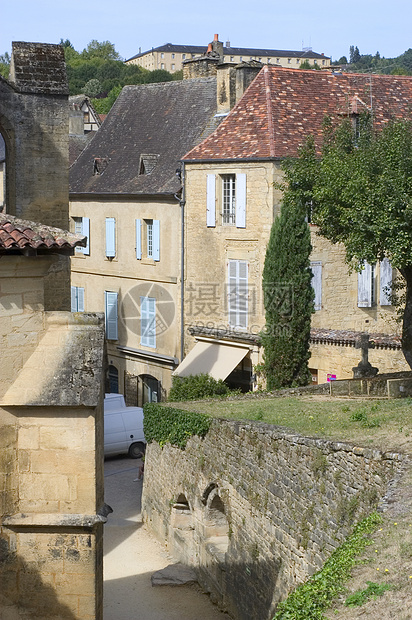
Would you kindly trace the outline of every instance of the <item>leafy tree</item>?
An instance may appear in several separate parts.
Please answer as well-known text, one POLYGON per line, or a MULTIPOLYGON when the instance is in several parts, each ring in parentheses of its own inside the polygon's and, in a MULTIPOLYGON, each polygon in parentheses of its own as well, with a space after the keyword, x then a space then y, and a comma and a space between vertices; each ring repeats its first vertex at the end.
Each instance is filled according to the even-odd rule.
POLYGON ((86 83, 83 90, 84 90, 84 94, 85 94, 90 97, 95 97, 101 93, 102 91, 102 86, 99 80, 94 78, 93 78, 86 83))
POLYGON ((338 63, 339 64, 348 64, 348 61, 346 56, 343 56, 339 58, 338 63))
MULTIPOLYGON (((266 320, 265 330, 261 337, 264 348, 264 358, 263 369, 269 389, 308 384, 312 379, 308 368, 311 315, 314 310, 314 292, 311 285, 312 273, 309 259, 311 250, 310 233, 307 221, 308 207, 308 189, 305 184, 297 183, 297 171, 300 161, 297 165, 287 161, 284 167, 288 184, 284 189, 280 216, 275 219, 267 248, 263 274, 263 285, 266 320)), ((306 161, 306 154, 301 151, 302 161, 306 161)))
POLYGON ((97 99, 93 99, 92 102, 93 105, 98 114, 108 114, 111 108, 114 104, 122 89, 122 86, 116 86, 111 90, 106 98, 97 99))
POLYGON ((94 39, 87 46, 80 55, 85 59, 99 58, 106 61, 114 60, 118 61, 122 59, 119 53, 115 50, 115 46, 109 41, 99 42, 94 39))
POLYGON ((147 83, 165 82, 174 80, 173 79, 172 74, 167 71, 163 69, 157 69, 150 72, 145 81, 147 83))
POLYGON ((0 55, 0 75, 7 79, 9 75, 10 65, 10 56, 7 51, 4 54, 0 55))
POLYGON ((350 268, 360 269, 364 260, 372 264, 387 257, 403 277, 405 286, 405 306, 403 314, 402 347, 407 362, 412 368, 412 120, 392 120, 380 131, 375 131, 371 119, 366 116, 361 118, 356 135, 349 118, 333 130, 330 122, 325 124, 322 157, 317 162, 313 139, 306 146, 305 157, 301 157, 290 169, 290 179, 292 183, 304 183, 308 195, 313 201, 313 216, 321 234, 333 243, 343 243, 346 251, 346 260, 350 268))
POLYGON ((352 44, 352 46, 350 46, 350 59, 349 61, 351 64, 359 62, 360 58, 361 58, 359 50, 357 46, 355 48, 352 44))

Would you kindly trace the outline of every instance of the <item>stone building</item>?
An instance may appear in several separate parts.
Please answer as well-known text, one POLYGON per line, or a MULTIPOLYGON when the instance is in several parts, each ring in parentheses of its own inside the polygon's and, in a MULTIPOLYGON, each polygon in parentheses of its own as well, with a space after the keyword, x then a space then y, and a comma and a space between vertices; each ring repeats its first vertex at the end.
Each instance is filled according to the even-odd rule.
POLYGON ((0 616, 9 618, 102 619, 102 528, 105 517, 99 514, 103 506, 102 374, 104 330, 102 316, 70 313, 69 259, 76 247, 86 243, 84 236, 68 233, 68 93, 63 50, 61 46, 36 43, 13 43, 10 80, 0 79, 0 131, 5 145, 7 213, 0 214, 0 329, 2 374, 0 386, 0 616))
MULTIPOLYGON (((325 114, 336 120, 348 116, 356 120, 362 110, 371 111, 377 129, 392 117, 407 117, 412 99, 412 78, 395 76, 344 74, 289 69, 265 66, 215 132, 184 157, 186 211, 185 224, 185 287, 184 296, 186 341, 185 348, 186 358, 175 373, 182 375, 208 371, 217 378, 227 379, 230 384, 248 389, 256 385, 254 369, 262 359, 258 336, 265 323, 261 284, 266 248, 272 224, 280 209, 281 194, 274 184, 282 181, 281 161, 287 157, 295 157, 307 136, 312 133, 319 148, 325 114), (206 251, 208 269, 204 269, 206 251)), ((362 332, 370 334, 370 362, 382 372, 409 370, 401 351, 395 312, 386 293, 392 282, 392 270, 388 261, 367 267, 361 274, 348 275, 343 248, 332 244, 317 236, 315 227, 311 225, 313 250, 311 258, 315 292, 315 313, 313 317, 310 368, 315 382, 352 377, 352 368, 360 361, 360 352, 355 346, 362 332)))
MULTIPOLYGON (((307 48, 300 51, 267 49, 261 48, 257 49, 231 46, 229 40, 225 44, 217 39, 219 35, 215 34, 214 41, 209 45, 217 52, 220 62, 224 63, 228 62, 238 64, 243 62, 258 61, 264 63, 288 67, 298 67, 306 61, 321 68, 330 68, 330 58, 317 52, 313 52, 311 48, 307 48)), ((136 64, 148 70, 164 69, 172 73, 182 69, 187 61, 201 57, 207 52, 209 46, 178 45, 167 43, 150 50, 141 52, 126 60, 126 64, 136 64)))

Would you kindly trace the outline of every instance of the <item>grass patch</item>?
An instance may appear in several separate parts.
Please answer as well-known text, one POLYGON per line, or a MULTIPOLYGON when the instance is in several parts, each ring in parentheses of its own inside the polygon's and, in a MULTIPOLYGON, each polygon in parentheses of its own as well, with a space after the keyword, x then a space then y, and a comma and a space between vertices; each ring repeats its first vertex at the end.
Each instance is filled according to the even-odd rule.
POLYGON ((325 563, 322 569, 306 582, 296 588, 287 599, 279 604, 273 620, 320 620, 324 617, 322 612, 330 606, 333 599, 344 590, 344 584, 349 577, 359 555, 370 542, 368 535, 372 533, 383 520, 375 511, 356 526, 352 534, 330 557, 325 563))
POLYGON ((352 594, 347 597, 345 601, 345 605, 350 607, 361 606, 366 602, 371 599, 375 599, 379 596, 383 595, 385 591, 391 589, 391 585, 387 584, 378 584, 374 582, 367 581, 367 588, 362 590, 358 590, 352 594))
POLYGON ((362 442, 366 445, 371 444, 384 447, 385 450, 396 449, 405 444, 410 443, 410 435, 412 428, 411 411, 412 399, 387 400, 345 399, 317 396, 291 396, 291 397, 221 400, 198 401, 179 403, 178 407, 202 413, 218 418, 259 421, 284 427, 306 435, 339 440, 362 442))

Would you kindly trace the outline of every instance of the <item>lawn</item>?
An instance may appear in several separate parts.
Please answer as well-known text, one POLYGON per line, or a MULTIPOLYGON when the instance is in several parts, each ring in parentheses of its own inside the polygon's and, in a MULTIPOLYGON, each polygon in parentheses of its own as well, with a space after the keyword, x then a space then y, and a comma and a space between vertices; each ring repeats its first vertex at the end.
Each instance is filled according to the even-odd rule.
POLYGON ((333 398, 329 396, 307 395, 269 398, 222 399, 173 403, 174 407, 202 412, 218 418, 259 421, 285 427, 306 435, 353 442, 371 447, 377 447, 384 450, 393 450, 412 453, 412 398, 394 400, 380 399, 366 399, 333 398))

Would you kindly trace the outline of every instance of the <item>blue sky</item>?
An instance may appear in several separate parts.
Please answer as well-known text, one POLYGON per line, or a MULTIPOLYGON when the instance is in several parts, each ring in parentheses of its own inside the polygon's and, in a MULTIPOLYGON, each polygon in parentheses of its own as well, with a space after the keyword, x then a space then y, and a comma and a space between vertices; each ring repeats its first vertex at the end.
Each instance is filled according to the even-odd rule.
POLYGON ((96 2, 70 2, 63 0, 14 0, 3 3, 0 28, 0 54, 11 51, 11 41, 25 41, 58 43, 61 38, 70 40, 77 51, 81 51, 93 39, 112 42, 121 56, 126 60, 137 53, 166 43, 206 45, 217 32, 222 42, 230 41, 232 46, 243 47, 298 50, 309 47, 336 60, 343 55, 349 55, 349 45, 357 45, 363 54, 380 52, 381 56, 395 57, 411 47, 412 0, 395 0, 391 2, 380 0, 348 0, 333 3, 314 0, 262 0, 255 2, 248 0, 233 0, 229 2, 202 2, 191 0, 116 0, 100 0, 96 2))

